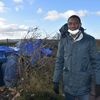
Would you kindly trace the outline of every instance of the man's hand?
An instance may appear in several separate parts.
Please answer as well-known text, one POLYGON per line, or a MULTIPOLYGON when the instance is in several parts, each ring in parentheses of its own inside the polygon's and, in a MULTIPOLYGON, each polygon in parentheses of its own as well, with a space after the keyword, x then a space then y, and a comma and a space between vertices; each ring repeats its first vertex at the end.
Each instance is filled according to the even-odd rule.
POLYGON ((93 89, 90 93, 91 96, 95 96, 96 95, 94 90, 93 89))
POLYGON ((53 88, 54 92, 57 94, 59 94, 59 83, 53 82, 54 87, 53 88))

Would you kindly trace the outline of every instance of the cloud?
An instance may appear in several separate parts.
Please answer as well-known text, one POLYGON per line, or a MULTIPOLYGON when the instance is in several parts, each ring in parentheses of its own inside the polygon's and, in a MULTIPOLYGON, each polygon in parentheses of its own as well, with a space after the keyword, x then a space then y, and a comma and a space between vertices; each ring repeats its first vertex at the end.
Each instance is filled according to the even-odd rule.
POLYGON ((88 15, 88 11, 86 10, 80 10, 77 12, 77 16, 78 15, 81 17, 87 16, 88 15))
POLYGON ((18 12, 21 8, 21 10, 25 8, 24 7, 23 5, 17 5, 15 8, 15 10, 18 12))
POLYGON ((4 26, 0 27, 0 32, 8 32, 21 31, 27 31, 28 30, 28 26, 24 25, 12 24, 5 24, 7 25, 2 25, 4 26))
POLYGON ((0 22, 1 22, 2 19, 2 23, 0 23, 0 26, 1 24, 0 31, 0 39, 8 39, 6 38, 13 39, 19 39, 24 38, 27 33, 27 32, 29 28, 30 27, 25 25, 11 24, 7 23, 7 21, 3 19, 0 18, 0 22))
POLYGON ((0 39, 8 39, 6 38, 13 39, 20 39, 25 38, 25 37, 28 32, 29 31, 30 31, 28 35, 28 37, 32 37, 34 35, 34 37, 40 37, 40 35, 42 39, 44 36, 44 32, 39 29, 37 28, 39 27, 33 26, 35 27, 31 27, 23 24, 20 25, 12 23, 8 23, 8 21, 6 19, 2 18, 0 18, 0 39), (36 29, 37 29, 37 30, 36 34, 35 34, 32 33, 36 31, 33 30, 33 28, 36 29))
POLYGON ((80 11, 69 10, 62 13, 60 13, 55 10, 51 11, 50 10, 47 14, 47 16, 43 19, 48 20, 56 20, 62 18, 67 18, 72 15, 74 14, 79 16, 82 17, 87 15, 88 13, 88 11, 86 10, 78 10, 80 11))
POLYGON ((47 16, 43 19, 48 20, 56 20, 60 18, 61 16, 62 15, 55 10, 51 11, 50 10, 47 14, 47 16))
POLYGON ((6 24, 6 19, 2 18, 0 18, 0 28, 1 26, 6 24))
POLYGON ((23 3, 23 0, 12 0, 17 4, 19 4, 23 3))
POLYGON ((36 0, 34 0, 27 0, 31 6, 35 1, 36 0))
POLYGON ((43 12, 42 8, 38 8, 37 13, 39 14, 43 12))
POLYGON ((67 18, 72 15, 77 15, 81 17, 86 16, 88 13, 88 11, 84 10, 75 11, 73 10, 69 10, 61 14, 63 16, 61 17, 67 18))
POLYGON ((27 33, 26 31, 16 31, 12 32, 6 32, 0 33, 0 39, 21 39, 25 37, 27 33))
POLYGON ((0 3, 0 13, 4 13, 5 12, 7 8, 3 2, 1 0, 0 3))
POLYGON ((20 31, 27 31, 29 27, 25 25, 11 24, 8 23, 6 19, 2 18, 0 18, 0 33, 4 32, 3 33, 9 32, 20 31))
POLYGON ((98 16, 100 16, 100 11, 97 11, 96 14, 98 16))
POLYGON ((23 0, 13 0, 13 1, 15 4, 15 9, 17 12, 21 9, 22 10, 24 8, 23 3, 24 3, 23 0))
POLYGON ((0 27, 1 25, 0 30, 0 39, 8 39, 6 38, 13 39, 20 39, 25 37, 23 36, 25 36, 27 32, 29 27, 25 25, 11 24, 7 23, 7 21, 5 19, 1 18, 0 19, 0 27))

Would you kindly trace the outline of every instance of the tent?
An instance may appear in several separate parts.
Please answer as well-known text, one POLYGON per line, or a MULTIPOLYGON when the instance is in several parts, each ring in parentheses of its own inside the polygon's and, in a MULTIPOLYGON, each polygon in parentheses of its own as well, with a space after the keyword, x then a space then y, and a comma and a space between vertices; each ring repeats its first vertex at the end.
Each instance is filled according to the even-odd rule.
POLYGON ((8 46, 0 46, 0 62, 5 62, 6 60, 7 55, 10 53, 14 52, 14 49, 13 49, 8 46))

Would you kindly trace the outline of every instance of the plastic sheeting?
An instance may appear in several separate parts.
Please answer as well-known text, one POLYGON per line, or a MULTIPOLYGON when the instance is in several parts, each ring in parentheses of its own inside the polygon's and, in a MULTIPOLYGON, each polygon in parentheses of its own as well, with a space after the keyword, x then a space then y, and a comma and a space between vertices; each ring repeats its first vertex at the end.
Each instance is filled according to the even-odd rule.
POLYGON ((31 41, 26 41, 20 44, 19 48, 20 48, 19 52, 21 55, 28 56, 33 56, 31 55, 35 52, 34 51, 40 48, 42 44, 42 40, 40 39, 32 41, 30 40, 31 41))
POLYGON ((20 48, 19 53, 22 55, 26 56, 30 56, 32 60, 32 64, 34 64, 38 61, 40 57, 47 56, 51 56, 52 54, 52 50, 49 48, 42 48, 43 44, 43 41, 40 39, 39 39, 32 41, 33 40, 22 42, 19 47, 20 48))
POLYGON ((13 54, 16 52, 20 54, 18 55, 30 56, 32 60, 31 59, 32 63, 33 64, 34 64, 38 61, 40 57, 47 56, 51 56, 52 54, 52 50, 49 48, 42 48, 43 44, 42 45, 42 40, 40 39, 33 41, 26 41, 21 44, 20 45, 18 49, 17 50, 17 51, 13 48, 6 46, 0 46, 0 61, 2 61, 3 63, 2 68, 3 76, 2 75, 1 80, 2 78, 4 79, 2 80, 1 81, 2 84, 3 80, 4 80, 4 82, 7 88, 8 87, 14 87, 16 85, 17 75, 17 71, 18 67, 17 65, 18 61, 17 63, 18 58, 16 58, 17 56, 13 54), (4 63, 3 59, 4 60, 6 60, 6 62, 4 63), (10 52, 10 56, 6 54, 9 54, 10 52), (12 54, 14 55, 11 55, 12 54))
POLYGON ((7 59, 6 58, 9 53, 14 52, 14 49, 11 48, 7 46, 0 46, 0 62, 5 62, 7 59))
POLYGON ((41 52, 43 56, 48 56, 48 57, 52 56, 52 49, 50 48, 43 48, 42 47, 41 52))
POLYGON ((15 87, 17 82, 17 77, 18 71, 17 73, 18 69, 18 65, 17 67, 18 61, 18 57, 17 56, 13 54, 13 55, 8 56, 7 58, 7 62, 2 64, 2 68, 3 74, 4 75, 3 78, 4 82, 6 87, 15 87))
MULTIPOLYGON (((10 61, 10 62, 8 61, 11 60, 10 58, 9 60, 7 58, 7 56, 14 52, 15 53, 15 50, 12 48, 8 46, 0 46, 0 86, 2 86, 5 85, 7 83, 8 84, 7 82, 4 82, 5 76, 7 76, 8 77, 9 76, 9 77, 12 77, 13 76, 14 77, 14 74, 15 74, 14 68, 15 69, 15 67, 14 67, 15 65, 12 67, 12 64, 13 62, 10 61), (5 72, 7 73, 5 74, 5 72), (10 73, 10 74, 7 74, 10 73), (8 62, 9 62, 9 63, 8 62), (13 73, 13 74, 12 73, 13 73)), ((14 80, 15 78, 13 78, 14 80)), ((11 82, 10 84, 12 84, 11 82)))

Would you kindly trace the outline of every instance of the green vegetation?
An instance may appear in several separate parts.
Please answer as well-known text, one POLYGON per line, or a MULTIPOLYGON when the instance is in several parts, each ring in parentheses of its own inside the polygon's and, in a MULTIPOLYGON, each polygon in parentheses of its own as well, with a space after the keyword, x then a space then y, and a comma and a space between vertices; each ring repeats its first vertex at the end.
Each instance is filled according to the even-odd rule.
POLYGON ((14 46, 16 44, 14 43, 8 43, 0 42, 0 46, 1 45, 5 46, 3 45, 8 46, 14 46))
POLYGON ((61 95, 57 95, 52 93, 46 92, 42 91, 44 92, 40 92, 32 93, 34 94, 27 92, 29 93, 24 93, 23 97, 19 99, 22 100, 63 100, 63 97, 61 95))

